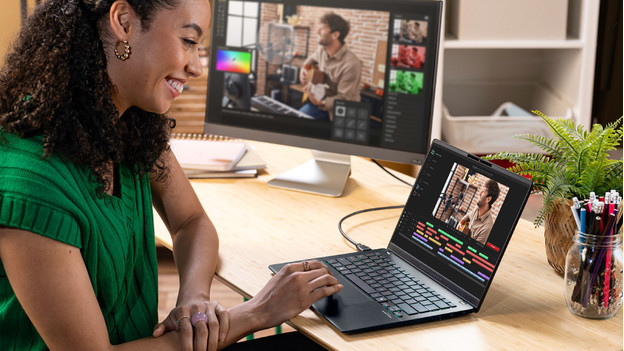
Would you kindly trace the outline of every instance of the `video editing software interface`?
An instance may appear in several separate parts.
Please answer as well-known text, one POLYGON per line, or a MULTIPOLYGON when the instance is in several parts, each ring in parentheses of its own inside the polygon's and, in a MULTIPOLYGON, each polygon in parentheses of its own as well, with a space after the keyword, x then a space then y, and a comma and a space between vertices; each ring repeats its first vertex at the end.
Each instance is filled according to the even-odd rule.
POLYGON ((485 292, 510 237, 509 230, 519 215, 526 195, 526 186, 522 186, 513 177, 493 174, 489 167, 476 160, 458 160, 444 149, 432 147, 404 210, 400 218, 392 240, 398 243, 429 267, 443 267, 439 272, 457 282, 474 296, 481 298, 485 292))
POLYGON ((206 121, 212 123, 412 152, 425 153, 429 144, 439 29, 439 4, 433 2, 348 0, 252 1, 215 0, 214 8, 209 87, 206 121), (322 56, 330 40, 318 32, 327 21, 324 16, 331 13, 333 23, 347 23, 349 28, 342 50, 327 59, 322 56), (307 83, 300 80, 302 69, 307 76, 307 83))

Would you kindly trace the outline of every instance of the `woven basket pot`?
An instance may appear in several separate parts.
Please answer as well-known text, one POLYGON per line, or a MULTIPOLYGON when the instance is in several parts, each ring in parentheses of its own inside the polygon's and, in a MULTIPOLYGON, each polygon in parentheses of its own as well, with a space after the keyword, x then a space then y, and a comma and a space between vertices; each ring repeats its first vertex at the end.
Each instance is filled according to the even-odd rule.
POLYGON ((559 275, 563 276, 565 269, 565 262, 567 253, 573 242, 573 237, 577 228, 575 221, 570 208, 573 204, 571 200, 565 199, 555 204, 553 210, 548 216, 545 221, 545 229, 544 233, 545 241, 546 254, 548 262, 559 275))

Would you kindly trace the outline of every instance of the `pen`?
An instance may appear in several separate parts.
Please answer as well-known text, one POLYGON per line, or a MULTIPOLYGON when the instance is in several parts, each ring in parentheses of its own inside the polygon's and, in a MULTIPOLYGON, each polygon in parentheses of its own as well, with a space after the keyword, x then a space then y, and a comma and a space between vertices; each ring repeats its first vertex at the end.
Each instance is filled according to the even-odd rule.
MULTIPOLYGON (((603 307, 608 309, 609 297, 609 291, 611 272, 611 266, 612 250, 610 247, 612 244, 612 237, 607 239, 607 246, 605 264, 604 280, 603 301, 603 307)), ((615 223, 616 215, 615 213, 610 213, 605 232, 603 232, 603 235, 613 235, 613 227, 615 223)))
POLYGON ((597 205, 597 207, 596 214, 601 217, 600 218, 599 225, 600 223, 599 229, 600 233, 602 233, 605 227, 604 225, 606 221, 606 219, 604 216, 605 210, 604 212, 605 203, 603 202, 598 201, 596 205, 597 205))
POLYGON ((609 202, 608 207, 608 214, 610 214, 614 212, 615 208, 615 200, 614 198, 610 198, 611 201, 609 202))
POLYGON ((594 216, 593 227, 591 231, 591 234, 596 235, 600 235, 601 231, 600 232, 600 228, 602 224, 602 219, 600 215, 596 214, 594 216))
MULTIPOLYGON (((582 299, 582 306, 587 307, 588 302, 591 292, 593 286, 598 272, 598 268, 601 266, 601 262, 605 255, 605 250, 599 248, 593 252, 592 259, 588 263, 586 270, 584 274, 585 282, 592 264, 594 267, 590 277, 589 282, 586 286, 582 299)), ((601 216, 595 216, 594 223, 593 221, 594 226, 592 229, 592 234, 596 235, 600 235, 599 229, 601 220, 601 216)))
POLYGON ((577 197, 573 197, 573 200, 572 198, 574 208, 578 210, 579 209, 581 208, 581 205, 577 197))
POLYGON ((586 220, 585 229, 586 229, 584 233, 589 234, 593 234, 594 220, 595 216, 592 216, 593 212, 591 211, 587 211, 586 216, 586 220))
POLYGON ((582 232, 581 225, 579 217, 576 206, 572 205, 574 206, 571 206, 571 211, 578 229, 578 230, 582 232))
MULTIPOLYGON (((586 222, 586 210, 585 208, 581 208, 579 212, 580 212, 579 217, 579 223, 580 221, 579 227, 579 231, 582 233, 586 233, 586 226, 585 228, 586 222)), ((584 242, 583 238, 582 240, 581 238, 581 242, 584 242)))

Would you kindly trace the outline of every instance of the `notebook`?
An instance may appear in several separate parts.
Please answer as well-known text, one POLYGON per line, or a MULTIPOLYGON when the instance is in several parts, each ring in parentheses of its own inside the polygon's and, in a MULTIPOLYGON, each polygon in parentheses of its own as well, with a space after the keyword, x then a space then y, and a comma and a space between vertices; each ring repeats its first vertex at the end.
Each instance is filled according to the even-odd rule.
MULTIPOLYGON (((442 319, 477 312, 480 308, 531 191, 532 181, 438 140, 434 140, 398 221, 387 248, 319 258, 344 287, 339 293, 315 302, 311 307, 336 328, 346 334, 442 319), (482 196, 481 190, 487 187, 491 188, 490 196, 482 196), (497 189, 499 197, 488 207, 497 189), (469 228, 465 235, 461 230, 466 224, 469 228)), ((274 273, 278 272, 286 263, 281 263, 268 266, 274 273)))
POLYGON ((229 171, 238 163, 245 154, 247 147, 246 143, 241 140, 237 140, 225 139, 215 140, 213 136, 201 134, 176 134, 170 140, 170 146, 181 166, 185 169, 208 171, 229 171))
POLYGON ((233 170, 227 171, 215 171, 189 170, 184 169, 184 172, 188 179, 213 179, 236 178, 254 178, 258 176, 258 170, 256 169, 233 170))
POLYGON ((193 169, 183 169, 189 179, 225 178, 252 178, 258 176, 258 170, 265 169, 266 167, 266 163, 252 146, 248 146, 246 151, 241 159, 228 171, 208 171, 193 169))

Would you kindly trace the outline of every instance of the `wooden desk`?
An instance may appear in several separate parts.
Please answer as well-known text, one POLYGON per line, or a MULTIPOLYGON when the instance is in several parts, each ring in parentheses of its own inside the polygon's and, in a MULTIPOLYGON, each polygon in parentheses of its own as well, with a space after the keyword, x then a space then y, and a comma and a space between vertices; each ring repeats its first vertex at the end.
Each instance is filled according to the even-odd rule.
MULTIPOLYGON (((271 277, 268 264, 349 252, 355 250, 338 232, 337 223, 344 215, 363 208, 403 204, 406 200, 410 189, 392 178, 367 160, 352 156, 352 173, 342 198, 332 198, 273 188, 265 185, 269 179, 309 159, 311 153, 302 149, 252 142, 269 166, 268 173, 255 179, 217 179, 193 181, 194 188, 220 234, 220 262, 216 277, 247 298, 254 296, 271 277)), ((611 320, 589 320, 574 316, 567 309, 563 296, 563 281, 546 262, 542 229, 534 229, 532 223, 521 219, 480 312, 448 320, 352 335, 343 335, 309 309, 288 323, 326 347, 342 350, 409 350, 420 349, 453 350, 461 349, 490 350, 510 349, 533 350, 622 349, 622 310, 611 320)), ((349 219, 344 224, 345 231, 355 240, 375 248, 386 247, 401 210, 389 210, 363 214, 349 219)), ((156 229, 158 238, 171 248, 171 240, 163 224, 157 218, 156 229)))

